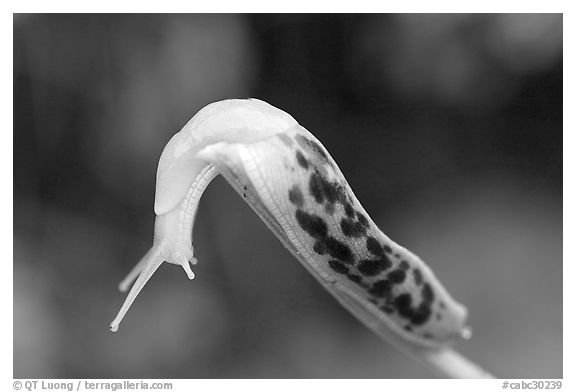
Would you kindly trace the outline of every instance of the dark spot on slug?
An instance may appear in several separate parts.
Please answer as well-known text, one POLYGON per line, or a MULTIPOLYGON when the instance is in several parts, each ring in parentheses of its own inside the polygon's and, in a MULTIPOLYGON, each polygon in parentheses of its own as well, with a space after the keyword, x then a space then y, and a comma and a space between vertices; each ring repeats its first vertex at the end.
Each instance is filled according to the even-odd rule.
POLYGON ((346 201, 344 205, 344 209, 346 216, 347 216, 351 218, 354 217, 355 212, 351 204, 347 202, 346 201))
POLYGON ((372 276, 376 275, 385 270, 391 267, 392 263, 385 257, 373 260, 369 259, 363 260, 359 263, 358 268, 359 271, 366 276, 372 276))
POLYGON ((424 302, 420 304, 417 308, 412 308, 412 298, 410 294, 405 293, 398 296, 394 301, 397 310, 399 315, 404 318, 410 320, 412 324, 416 325, 420 325, 425 323, 429 318, 431 314, 431 309, 428 303, 424 302))
POLYGON ((411 332, 413 330, 411 326, 410 325, 406 325, 402 328, 405 330, 409 332, 411 332))
POLYGON ((368 251, 373 254, 377 256, 381 256, 384 254, 383 249, 381 245, 374 237, 368 236, 366 240, 366 246, 368 251))
POLYGON ((302 148, 307 149, 308 147, 308 139, 304 136, 300 134, 296 134, 294 138, 302 148))
POLYGON ((336 239, 332 237, 328 237, 323 241, 329 255, 345 263, 353 263, 353 256, 351 250, 347 245, 336 239))
POLYGON ((387 297, 391 294, 392 288, 392 284, 387 280, 379 280, 373 284, 369 291, 370 294, 376 297, 387 297))
POLYGON ((380 307, 381 310, 388 314, 390 314, 394 313, 394 308, 393 308, 386 304, 385 304, 380 307))
POLYGON ((404 282, 406 275, 405 271, 398 269, 397 269, 390 272, 387 277, 392 283, 397 284, 404 282))
POLYGON ((290 202, 296 206, 297 207, 302 207, 304 203, 304 197, 301 190, 300 189, 297 185, 294 185, 289 191, 288 195, 290 202))
POLYGON ((281 133, 280 132, 277 136, 287 147, 291 147, 293 145, 293 141, 290 137, 285 134, 281 133))
POLYGON ((446 307, 445 303, 442 301, 439 302, 439 306, 441 309, 445 309, 446 307))
MULTIPOLYGON (((393 253, 392 252, 392 250, 390 246, 386 245, 383 247, 385 252, 389 254, 393 253)), ((398 255, 395 256, 398 257, 398 255)))
POLYGON ((351 250, 349 246, 333 237, 328 236, 328 227, 325 221, 319 216, 307 213, 300 209, 298 209, 295 214, 297 222, 303 230, 316 240, 313 246, 313 250, 320 255, 326 254, 326 253, 341 263, 351 264, 355 261, 351 250))
POLYGON ((407 261, 403 260, 400 263, 398 268, 404 271, 410 270, 409 269, 409 263, 407 261))
POLYGON ((417 285, 421 285, 423 281, 422 273, 421 272, 419 268, 414 268, 413 272, 414 280, 416 284, 417 285))
POLYGON ((246 198, 247 197, 246 193, 243 193, 243 197, 246 198))
POLYGON ((422 300, 425 303, 429 304, 433 302, 434 298, 434 293, 431 287, 428 283, 425 283, 423 287, 421 292, 422 300))
POLYGON ((247 186, 245 186, 247 185, 243 186, 243 188, 246 192, 247 189, 247 186))
POLYGON ((302 168, 307 169, 308 169, 309 165, 308 161, 301 152, 301 151, 298 150, 296 153, 296 158, 298 163, 302 168))
POLYGON ((341 230, 345 236, 353 236, 352 232, 355 231, 354 223, 355 222, 351 220, 346 218, 342 218, 340 224, 341 230))
POLYGON ((358 221, 361 226, 365 227, 365 228, 369 226, 367 218, 361 213, 357 211, 356 212, 358 221))
POLYGON ((355 283, 362 283, 362 277, 358 275, 354 274, 348 274, 347 277, 349 280, 355 283))
POLYGON ((323 184, 323 190, 327 200, 330 203, 335 203, 336 201, 340 201, 345 199, 344 192, 342 186, 336 183, 332 183, 324 180, 322 186, 323 184))
POLYGON ((346 194, 343 186, 337 182, 330 182, 316 169, 310 174, 308 185, 310 194, 317 204, 324 205, 326 214, 333 215, 335 211, 335 203, 338 202, 342 204, 346 203, 346 194))
POLYGON ((421 304, 412 314, 410 319, 413 324, 417 325, 421 325, 425 323, 429 319, 431 314, 431 310, 429 306, 425 304, 421 304))
POLYGON ((319 173, 315 172, 310 176, 309 183, 309 190, 314 199, 318 204, 322 204, 324 200, 323 187, 322 183, 322 179, 319 173))
POLYGON ((383 268, 379 260, 363 260, 359 263, 358 268, 358 270, 363 274, 366 276, 372 276, 376 275, 381 272, 383 268))
POLYGON ((434 336, 431 334, 427 332, 426 332, 422 334, 422 337, 426 339, 433 339, 434 336))
POLYGON ((296 218, 298 223, 304 231, 314 238, 319 239, 326 237, 328 230, 328 228, 324 220, 320 217, 315 215, 309 214, 299 209, 296 212, 296 218))
POLYGON ((326 247, 324 243, 320 241, 318 241, 313 245, 313 249, 317 254, 322 255, 326 254, 326 247))
POLYGON ((304 150, 309 152, 313 154, 322 160, 327 162, 327 156, 323 149, 317 142, 302 135, 296 135, 295 138, 298 143, 304 150))
POLYGON ((331 269, 338 273, 346 275, 350 272, 347 266, 341 262, 337 260, 330 260, 328 263, 331 269))
POLYGON ((359 237, 363 236, 366 232, 366 227, 361 224, 352 220, 347 218, 343 218, 340 225, 343 234, 348 237, 359 237))
POLYGON ((402 317, 410 319, 410 318, 412 314, 412 298, 410 294, 406 293, 399 295, 394 301, 394 303, 398 312, 402 317))
POLYGON ((436 318, 439 322, 440 321, 442 320, 442 314, 440 313, 436 313, 436 318))
POLYGON ((323 203, 325 199, 327 202, 332 204, 338 201, 338 202, 345 203, 346 198, 343 186, 335 182, 331 182, 325 179, 318 171, 314 171, 310 176, 309 185, 311 194, 319 204, 323 203))

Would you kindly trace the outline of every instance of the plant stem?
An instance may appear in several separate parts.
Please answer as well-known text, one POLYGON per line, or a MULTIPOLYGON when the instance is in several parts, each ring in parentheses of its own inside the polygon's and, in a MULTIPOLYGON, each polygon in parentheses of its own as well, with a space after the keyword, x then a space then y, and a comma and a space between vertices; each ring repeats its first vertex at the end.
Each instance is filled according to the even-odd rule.
POLYGON ((457 378, 472 378, 476 379, 485 378, 493 378, 495 377, 473 362, 451 348, 432 350, 421 350, 412 353, 427 366, 443 377, 457 378))

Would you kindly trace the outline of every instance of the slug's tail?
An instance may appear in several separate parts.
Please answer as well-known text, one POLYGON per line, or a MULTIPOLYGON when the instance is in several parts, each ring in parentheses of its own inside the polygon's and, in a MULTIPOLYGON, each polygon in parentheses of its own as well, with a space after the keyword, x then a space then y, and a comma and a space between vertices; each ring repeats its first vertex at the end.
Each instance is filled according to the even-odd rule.
POLYGON ((110 325, 110 330, 115 333, 118 329, 119 325, 139 293, 151 277, 164 261, 166 258, 166 247, 163 241, 154 245, 137 264, 123 281, 120 283, 119 288, 122 291, 126 291, 131 282, 137 279, 117 315, 110 325))

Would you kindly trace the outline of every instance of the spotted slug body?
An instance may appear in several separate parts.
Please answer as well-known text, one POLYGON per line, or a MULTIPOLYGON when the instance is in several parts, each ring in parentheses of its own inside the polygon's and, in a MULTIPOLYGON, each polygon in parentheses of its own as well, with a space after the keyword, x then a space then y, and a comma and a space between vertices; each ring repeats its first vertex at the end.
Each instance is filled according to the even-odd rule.
POLYGON ((217 174, 222 174, 307 270, 345 307, 376 333, 390 341, 408 341, 416 347, 428 348, 441 347, 467 334, 466 309, 451 297, 432 272, 416 255, 389 239, 375 224, 357 199, 334 160, 318 140, 286 113, 262 101, 252 99, 221 101, 208 106, 198 113, 167 145, 159 162, 155 209, 157 215, 153 247, 120 286, 124 290, 133 279, 138 278, 111 329, 116 330, 120 321, 142 287, 163 261, 182 265, 190 278, 194 277, 188 263, 194 263, 191 235, 194 218, 202 192, 217 174))

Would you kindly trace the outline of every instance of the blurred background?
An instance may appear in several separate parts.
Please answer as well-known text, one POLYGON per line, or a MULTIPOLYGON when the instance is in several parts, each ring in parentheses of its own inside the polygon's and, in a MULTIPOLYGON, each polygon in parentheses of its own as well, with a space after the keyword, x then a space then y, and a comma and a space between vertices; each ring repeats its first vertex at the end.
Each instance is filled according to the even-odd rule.
POLYGON ((216 178, 203 197, 194 230, 196 280, 190 282, 180 267, 165 263, 142 292, 115 335, 107 327, 125 298, 116 286, 151 245, 156 165, 165 144, 203 105, 226 98, 257 97, 285 110, 322 141, 340 166, 362 204, 385 233, 426 260, 455 298, 469 307, 473 340, 457 343, 457 349, 499 377, 562 378, 562 14, 387 15, 40 15, 14 14, 14 378, 430 378, 436 375, 377 338, 340 306, 290 254, 222 178, 216 178))

